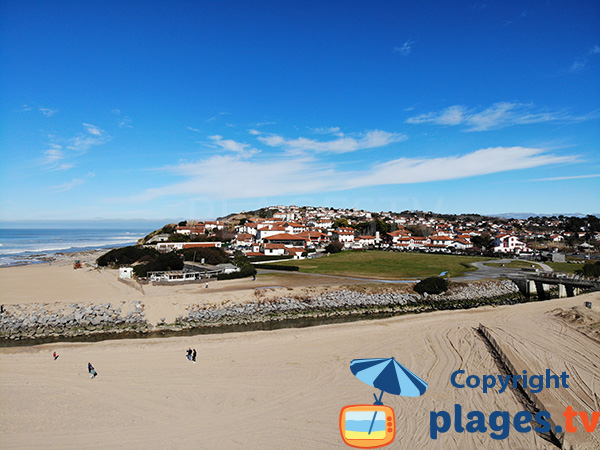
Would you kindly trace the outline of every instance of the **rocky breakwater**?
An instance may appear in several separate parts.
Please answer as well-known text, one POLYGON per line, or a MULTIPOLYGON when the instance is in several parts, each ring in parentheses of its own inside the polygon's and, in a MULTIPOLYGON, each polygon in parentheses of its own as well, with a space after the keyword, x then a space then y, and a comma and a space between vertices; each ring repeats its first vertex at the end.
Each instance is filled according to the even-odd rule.
POLYGON ((41 341, 54 338, 67 338, 109 333, 137 332, 145 330, 149 327, 145 317, 143 304, 137 301, 126 302, 122 301, 118 307, 109 303, 98 305, 73 303, 66 305, 58 303, 43 303, 4 305, 4 309, 0 316, 0 341, 9 341, 30 340, 41 341))
POLYGON ((454 284, 449 291, 438 295, 421 295, 414 293, 400 293, 391 291, 375 294, 345 289, 313 296, 303 296, 283 297, 267 300, 257 300, 245 303, 236 303, 226 302, 221 305, 193 304, 188 307, 188 314, 177 318, 175 326, 188 328, 202 326, 211 326, 252 323, 304 318, 317 318, 350 315, 379 315, 423 312, 441 309, 467 308, 489 304, 497 304, 516 303, 520 300, 517 286, 512 282, 504 280, 463 284, 454 284))

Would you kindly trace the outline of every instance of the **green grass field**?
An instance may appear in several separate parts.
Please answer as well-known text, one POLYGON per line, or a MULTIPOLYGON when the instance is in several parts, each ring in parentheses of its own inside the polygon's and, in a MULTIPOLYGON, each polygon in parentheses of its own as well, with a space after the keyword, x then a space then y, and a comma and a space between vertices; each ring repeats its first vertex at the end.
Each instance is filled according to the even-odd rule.
POLYGON ((581 269, 583 266, 583 264, 579 264, 563 262, 546 262, 546 264, 553 268, 556 271, 567 273, 574 273, 576 269, 581 269))
MULTIPOLYGON (((277 262, 277 265, 299 266, 300 272, 384 279, 404 279, 430 277, 439 275, 442 271, 448 271, 451 277, 460 276, 469 271, 476 270, 468 264, 472 262, 489 260, 489 258, 452 255, 390 252, 378 251, 364 251, 358 252, 347 251, 313 259, 277 262)), ((268 268, 270 264, 266 264, 261 267, 268 268)))

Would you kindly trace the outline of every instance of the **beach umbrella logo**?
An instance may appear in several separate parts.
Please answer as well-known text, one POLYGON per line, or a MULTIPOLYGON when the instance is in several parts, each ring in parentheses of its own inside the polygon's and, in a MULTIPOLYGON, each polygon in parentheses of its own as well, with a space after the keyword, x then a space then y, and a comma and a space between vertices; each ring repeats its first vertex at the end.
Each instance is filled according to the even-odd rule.
POLYGON ((353 374, 361 381, 381 391, 378 398, 377 393, 373 394, 375 400, 372 405, 352 405, 343 407, 340 413, 340 432, 343 440, 347 445, 358 448, 376 448, 388 445, 395 439, 395 414, 391 407, 383 405, 382 398, 384 393, 412 397, 416 397, 424 394, 428 386, 426 382, 405 367, 400 364, 393 358, 355 359, 350 364, 350 368, 353 374))

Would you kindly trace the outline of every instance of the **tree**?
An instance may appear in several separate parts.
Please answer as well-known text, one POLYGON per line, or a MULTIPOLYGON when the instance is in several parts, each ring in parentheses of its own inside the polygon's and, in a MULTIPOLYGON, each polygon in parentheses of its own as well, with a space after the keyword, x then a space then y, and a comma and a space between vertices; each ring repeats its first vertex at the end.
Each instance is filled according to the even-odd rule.
POLYGON ((145 264, 139 264, 134 267, 134 273, 138 276, 143 277, 147 276, 147 273, 151 271, 158 271, 179 270, 183 269, 184 263, 180 255, 174 252, 160 254, 155 258, 145 264))
POLYGON ((490 249, 493 243, 494 239, 488 234, 484 234, 480 236, 472 236, 471 239, 473 245, 481 249, 490 249))
POLYGON ((182 255, 185 261, 192 261, 199 262, 203 260, 206 264, 210 264, 215 265, 229 262, 229 258, 225 252, 222 248, 212 247, 206 248, 192 248, 178 251, 178 254, 182 255))
POLYGON ((342 228, 347 227, 349 226, 348 219, 344 217, 336 219, 335 219, 333 223, 333 228, 342 228))
POLYGON ((583 267, 581 269, 577 269, 575 272, 580 275, 583 275, 587 277, 600 277, 600 261, 595 261, 597 262, 589 262, 585 263, 583 267))
POLYGON ((328 253, 337 253, 341 252, 343 248, 343 244, 338 241, 334 241, 330 243, 325 247, 325 251, 328 253))
POLYGON ((143 259, 152 259, 157 257, 158 253, 155 249, 138 246, 129 246, 127 247, 119 248, 111 250, 98 258, 97 260, 97 264, 102 267, 112 265, 116 266, 121 265, 129 265, 143 259))
POLYGON ((238 250, 234 254, 233 260, 233 264, 234 264, 241 269, 242 269, 247 266, 251 266, 251 264, 247 256, 242 252, 238 250))
POLYGON ((431 231, 432 230, 427 227, 419 225, 415 225, 417 226, 407 226, 406 229, 410 231, 412 236, 419 237, 427 237, 431 235, 431 231))
POLYGON ((168 242, 189 242, 190 240, 190 235, 188 235, 180 233, 171 233, 168 238, 168 242))
POLYGON ((432 294, 438 294, 444 292, 448 289, 448 282, 445 278, 437 277, 429 277, 418 282, 413 289, 421 295, 425 293, 432 294))

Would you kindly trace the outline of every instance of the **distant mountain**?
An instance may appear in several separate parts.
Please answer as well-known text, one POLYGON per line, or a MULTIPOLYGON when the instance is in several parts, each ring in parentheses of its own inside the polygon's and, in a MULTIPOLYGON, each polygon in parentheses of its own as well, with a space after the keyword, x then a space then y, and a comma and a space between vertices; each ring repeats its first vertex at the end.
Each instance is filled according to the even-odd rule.
POLYGON ((567 217, 577 217, 582 218, 588 215, 600 216, 598 213, 591 214, 573 213, 556 213, 558 212, 550 213, 542 213, 524 212, 522 213, 510 213, 494 214, 491 216, 507 219, 527 219, 530 217, 543 217, 541 216, 549 217, 553 216, 557 217, 561 215, 567 217))

